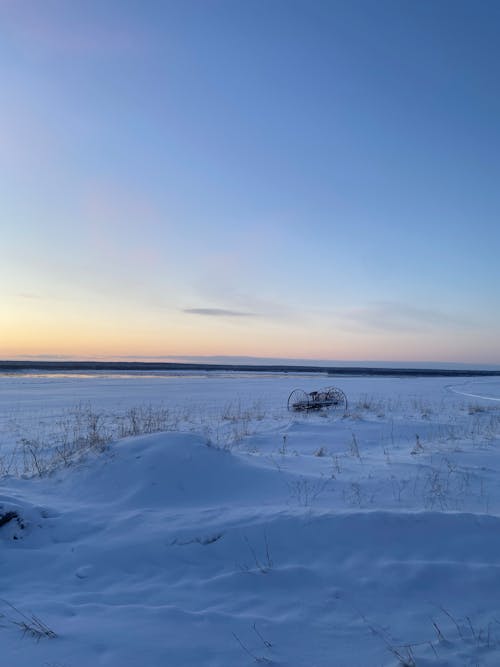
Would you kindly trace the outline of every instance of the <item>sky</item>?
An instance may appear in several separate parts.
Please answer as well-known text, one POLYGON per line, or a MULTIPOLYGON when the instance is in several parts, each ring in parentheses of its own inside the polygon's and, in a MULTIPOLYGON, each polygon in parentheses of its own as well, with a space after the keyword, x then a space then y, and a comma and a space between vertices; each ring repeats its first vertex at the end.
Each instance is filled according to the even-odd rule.
POLYGON ((409 0, 147 0, 0 0, 0 358, 145 358, 211 355, 346 360, 397 360, 500 364, 500 318, 497 258, 500 247, 500 7, 497 1, 409 0))

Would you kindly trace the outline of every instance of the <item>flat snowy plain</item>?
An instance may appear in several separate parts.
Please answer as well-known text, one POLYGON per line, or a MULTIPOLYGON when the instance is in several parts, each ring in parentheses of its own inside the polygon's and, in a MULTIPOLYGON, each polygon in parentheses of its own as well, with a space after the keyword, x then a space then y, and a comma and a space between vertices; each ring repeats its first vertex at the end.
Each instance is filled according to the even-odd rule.
POLYGON ((500 381, 490 378, 393 378, 231 373, 123 375, 95 374, 0 375, 0 515, 18 515, 0 526, 0 664, 10 667, 230 667, 263 664, 297 667, 368 667, 396 665, 500 665, 500 381), (315 389, 334 384, 342 388, 349 398, 348 415, 287 413, 286 400, 292 388, 315 389))

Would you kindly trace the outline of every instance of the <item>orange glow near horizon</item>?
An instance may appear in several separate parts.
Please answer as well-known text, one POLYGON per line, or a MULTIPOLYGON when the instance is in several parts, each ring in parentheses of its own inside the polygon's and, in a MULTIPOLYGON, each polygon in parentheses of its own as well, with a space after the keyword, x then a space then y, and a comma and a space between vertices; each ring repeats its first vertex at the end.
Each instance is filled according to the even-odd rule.
POLYGON ((450 336, 449 331, 436 329, 415 331, 403 330, 390 331, 358 326, 347 327, 345 322, 323 317, 295 318, 276 318, 213 316, 187 313, 178 309, 159 311, 147 307, 125 308, 119 303, 100 303, 96 301, 81 301, 77 303, 25 299, 11 302, 8 315, 0 314, 0 358, 64 357, 75 358, 119 358, 215 356, 352 361, 417 361, 472 363, 496 363, 491 354, 497 343, 493 333, 476 336, 474 331, 462 331, 450 336))
POLYGON ((485 355, 477 354, 477 342, 464 338, 439 341, 418 337, 379 336, 343 334, 337 336, 333 342, 328 336, 316 333, 309 336, 303 330, 286 332, 286 327, 269 331, 256 331, 250 327, 246 329, 203 326, 194 327, 178 324, 161 329, 142 331, 132 328, 127 331, 119 326, 86 324, 79 321, 62 327, 57 323, 36 323, 29 329, 25 327, 4 329, 0 345, 0 359, 15 359, 52 356, 62 356, 77 359, 101 358, 186 357, 221 356, 298 359, 311 360, 316 359, 346 361, 421 361, 483 363, 494 363, 485 355), (409 347, 415 351, 408 355, 409 347))

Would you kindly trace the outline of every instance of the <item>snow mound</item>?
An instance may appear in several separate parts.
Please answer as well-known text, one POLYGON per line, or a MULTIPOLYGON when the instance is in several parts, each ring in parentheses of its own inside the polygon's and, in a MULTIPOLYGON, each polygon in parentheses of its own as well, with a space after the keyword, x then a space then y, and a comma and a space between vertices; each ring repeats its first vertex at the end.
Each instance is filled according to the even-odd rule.
POLYGON ((95 504, 107 503, 123 508, 160 507, 184 507, 207 506, 226 503, 253 504, 257 496, 261 500, 269 499, 276 495, 278 483, 272 470, 253 466, 251 460, 244 460, 224 450, 208 446, 205 439, 197 435, 181 433, 157 434, 122 440, 112 448, 110 456, 98 460, 71 475, 71 479, 66 482, 72 494, 95 504))

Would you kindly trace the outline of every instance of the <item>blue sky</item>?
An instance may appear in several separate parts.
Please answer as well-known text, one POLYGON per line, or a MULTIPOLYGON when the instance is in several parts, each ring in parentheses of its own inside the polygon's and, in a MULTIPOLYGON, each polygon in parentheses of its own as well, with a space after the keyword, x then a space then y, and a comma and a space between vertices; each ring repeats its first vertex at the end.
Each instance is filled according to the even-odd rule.
POLYGON ((495 2, 328 1, 68 2, 50 1, 0 4, 0 166, 1 266, 0 357, 59 354, 72 356, 239 355, 333 359, 381 359, 498 363, 500 316, 497 306, 497 274, 500 150, 500 5, 495 2))

